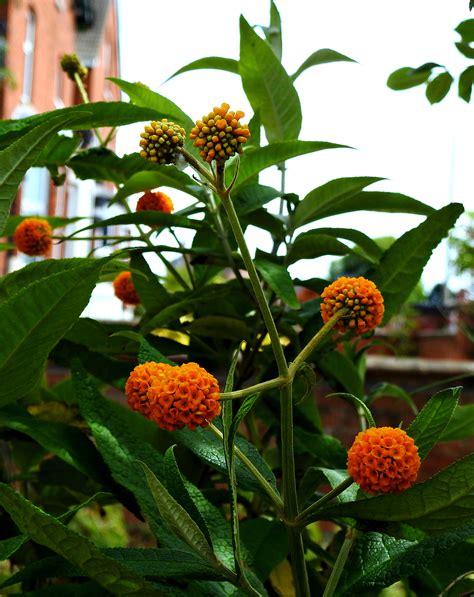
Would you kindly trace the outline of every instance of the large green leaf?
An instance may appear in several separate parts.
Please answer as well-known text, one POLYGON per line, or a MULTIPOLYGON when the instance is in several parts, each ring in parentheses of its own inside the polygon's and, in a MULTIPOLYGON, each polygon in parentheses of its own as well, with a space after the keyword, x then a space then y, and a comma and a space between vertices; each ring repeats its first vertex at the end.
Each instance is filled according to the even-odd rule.
POLYGON ((439 103, 446 96, 450 89, 452 83, 454 79, 447 71, 438 75, 432 80, 428 84, 426 88, 426 96, 430 103, 430 104, 439 103))
POLYGON ((262 27, 266 38, 281 63, 282 55, 282 31, 280 14, 274 1, 270 0, 270 22, 269 27, 262 27))
POLYGON ((25 434, 32 438, 45 449, 57 455, 63 460, 94 480, 102 484, 107 484, 111 481, 110 474, 95 446, 82 431, 75 427, 62 423, 42 420, 29 414, 25 409, 16 405, 11 405, 0 409, 0 425, 5 426, 25 434))
POLYGON ((340 504, 328 507, 318 513, 317 518, 322 519, 344 517, 351 517, 359 520, 406 523, 428 533, 439 533, 455 529, 474 522, 474 454, 470 454, 449 466, 425 482, 417 484, 400 494, 392 494, 360 500, 350 503, 340 504))
POLYGON ((240 158, 240 165, 239 172, 236 184, 234 188, 234 193, 245 185, 250 183, 255 175, 268 167, 277 165, 291 158, 327 149, 347 148, 347 146, 327 142, 317 141, 310 141, 292 140, 290 141, 278 141, 264 147, 254 148, 244 151, 240 158))
POLYGON ((3 561, 9 559, 28 539, 27 535, 17 535, 0 541, 0 561, 3 561))
MULTIPOLYGON (((14 280, 24 282, 20 288, 10 285, 12 292, 0 306, 0 318, 3 322, 1 331, 0 356, 0 404, 3 405, 21 397, 34 388, 40 381, 45 361, 50 351, 77 319, 87 304, 105 260, 79 259, 55 260, 51 268, 55 272, 38 279, 36 272, 44 272, 48 266, 41 263, 33 264, 17 275, 12 274, 14 280)), ((1 289, 8 287, 8 275, 2 284, 1 289)))
POLYGON ((383 533, 369 532, 359 534, 352 550, 339 584, 337 595, 349 597, 353 595, 374 591, 390 585, 399 580, 410 576, 428 567, 433 559, 449 552, 456 546, 474 533, 474 527, 471 525, 456 531, 427 538, 419 542, 393 537, 383 533))
POLYGON ((172 74, 167 80, 167 81, 180 74, 194 70, 205 69, 215 69, 230 72, 228 73, 239 74, 239 65, 237 60, 228 58, 212 56, 198 59, 182 67, 172 74))
POLYGON ((136 106, 140 106, 155 110, 158 114, 160 118, 166 118, 180 125, 189 133, 194 124, 193 120, 186 114, 173 102, 167 98, 153 91, 146 86, 140 83, 132 83, 116 78, 110 77, 110 80, 114 82, 121 90, 125 92, 136 106))
POLYGON ((0 152, 0 232, 2 232, 18 188, 27 170, 33 166, 50 139, 60 130, 77 121, 77 115, 56 115, 52 114, 46 121, 29 131, 0 152))
POLYGON ((432 68, 439 66, 439 65, 430 62, 425 68, 421 67, 417 68, 405 67, 400 68, 392 72, 388 78, 387 83, 388 87, 394 90, 405 90, 419 85, 427 81, 431 74, 432 68))
POLYGON ((472 92, 472 88, 474 81, 474 65, 471 65, 462 72, 459 77, 458 88, 458 95, 468 103, 470 102, 472 92))
POLYGON ((332 255, 345 255, 352 254, 353 250, 349 247, 332 236, 313 231, 309 231, 298 236, 291 246, 287 259, 289 264, 295 263, 301 259, 314 259, 321 256, 332 255))
POLYGON ((254 262, 257 269, 269 286, 275 293, 282 300, 293 309, 300 309, 300 304, 296 295, 292 279, 286 267, 283 266, 264 259, 257 259, 254 262))
POLYGON ((234 192, 232 197, 233 199, 234 205, 239 216, 245 215, 251 213, 277 197, 281 196, 281 192, 271 187, 258 184, 248 184, 238 188, 237 192, 234 192))
POLYGON ((20 530, 36 542, 47 547, 77 566, 108 591, 115 595, 160 595, 161 593, 139 575, 131 571, 121 563, 105 555, 87 538, 78 534, 21 496, 5 484, 0 483, 0 503, 10 515, 20 530))
POLYGON ((158 312, 163 308, 171 303, 173 299, 160 282, 157 277, 151 270, 148 264, 141 253, 134 252, 131 257, 130 264, 132 271, 132 277, 133 283, 143 305, 149 314, 158 312), (134 274, 134 270, 145 275, 134 274))
POLYGON ((288 546, 287 533, 284 527, 278 521, 261 518, 246 519, 241 525, 241 534, 242 540, 249 553, 249 560, 248 564, 255 570, 261 580, 265 581, 274 568, 285 558, 288 552, 288 546))
POLYGON ((205 200, 205 192, 186 174, 173 167, 160 165, 161 166, 155 166, 152 170, 148 169, 135 173, 127 179, 110 202, 112 204, 124 199, 133 194, 144 191, 154 189, 161 186, 165 186, 177 189, 201 200, 205 200))
POLYGON ((367 275, 378 287, 384 298, 385 311, 384 322, 388 322, 391 317, 406 300, 419 279, 426 264, 435 248, 448 233, 464 210, 462 204, 452 203, 431 214, 420 225, 404 234, 396 241, 390 247, 384 254, 377 269, 367 275))
POLYGON ((469 404, 464 406, 457 406, 448 424, 442 433, 439 441, 458 441, 474 437, 474 404, 469 404))
POLYGON ((85 227, 75 232, 74 235, 77 235, 85 231, 100 227, 128 224, 142 224, 150 226, 164 226, 168 227, 172 226, 195 229, 200 228, 205 224, 201 221, 173 214, 157 211, 138 211, 140 212, 125 213, 105 219, 85 227))
POLYGON ((406 432, 413 438, 418 448, 420 458, 423 460, 429 452, 437 443, 439 439, 449 422, 457 405, 462 388, 457 387, 447 389, 439 392, 432 397, 410 425, 406 432))
POLYGON ((244 90, 254 111, 258 111, 269 142, 297 139, 300 131, 302 119, 300 101, 297 93, 289 76, 269 44, 260 38, 242 15, 240 21, 240 50, 239 73, 241 77, 244 90))
POLYGON ((409 213, 423 215, 428 215, 434 211, 430 206, 403 194, 378 191, 364 192, 363 188, 380 180, 380 178, 368 177, 335 179, 311 191, 298 206, 295 212, 293 224, 295 228, 312 221, 331 216, 356 211, 373 211, 393 213, 409 213))
POLYGON ((345 239, 353 241, 364 257, 374 262, 378 262, 383 253, 382 249, 369 237, 363 233, 357 230, 345 228, 318 228, 299 235, 294 242, 295 244, 308 236, 312 236, 314 238, 320 234, 345 239))
POLYGON ((358 62, 353 59, 332 49, 325 48, 316 51, 308 57, 291 77, 293 81, 301 74, 310 67, 327 63, 344 61, 349 62, 358 62))
POLYGON ((133 123, 155 119, 159 116, 159 111, 149 106, 143 107, 124 102, 99 102, 95 103, 84 104, 35 115, 19 120, 5 120, 0 122, 0 147, 4 147, 13 139, 17 139, 21 134, 47 122, 51 123, 53 118, 64 119, 64 125, 53 132, 55 133, 62 128, 69 130, 81 130, 102 127, 120 126, 133 123))

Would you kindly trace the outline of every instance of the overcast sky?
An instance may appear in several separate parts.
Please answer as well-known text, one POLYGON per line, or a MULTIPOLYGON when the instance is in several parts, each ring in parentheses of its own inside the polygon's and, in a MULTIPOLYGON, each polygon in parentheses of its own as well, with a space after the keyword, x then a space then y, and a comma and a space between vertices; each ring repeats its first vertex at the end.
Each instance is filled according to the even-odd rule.
MULTIPOLYGON (((357 60, 359 64, 337 63, 313 67, 295 81, 303 109, 302 139, 334 142, 351 146, 357 150, 330 150, 288 161, 287 190, 303 197, 312 189, 334 178, 350 176, 379 176, 387 179, 372 186, 368 190, 386 190, 404 193, 438 208, 452 201, 462 202, 468 210, 473 210, 474 171, 472 167, 473 107, 458 98, 453 89, 442 103, 431 107, 424 96, 424 87, 396 93, 386 87, 387 75, 400 66, 418 66, 429 61, 445 64, 454 76, 470 64, 453 46, 459 37, 453 30, 460 21, 473 17, 468 11, 468 0, 400 0, 396 3, 386 0, 277 0, 283 28, 283 64, 290 74, 314 51, 321 48, 332 48, 357 60)), ((119 0, 119 13, 122 79, 142 82, 174 101, 195 120, 226 100, 233 109, 244 109, 247 122, 252 113, 237 76, 219 71, 202 70, 184 74, 164 83, 169 76, 185 64, 202 57, 214 55, 239 58, 239 15, 243 14, 250 24, 268 24, 269 6, 267 0, 211 1, 175 0, 169 3, 156 0, 119 0)), ((397 236, 422 221, 421 217, 357 212, 350 215, 321 220, 324 226, 356 227, 373 237, 390 235, 397 236)), ((446 278, 446 249, 442 248, 435 253, 423 277, 427 289, 446 278)), ((309 273, 307 261, 292 267, 292 273, 306 277, 326 275, 328 260, 314 260, 309 273)), ((128 153, 137 150, 138 127, 125 127, 119 138, 119 152, 128 153)), ((277 169, 271 169, 261 177, 262 183, 279 186, 277 169)), ((450 286, 457 290, 464 282, 451 279, 450 286)), ((185 200, 177 196, 174 201, 179 209, 185 200)), ((259 239, 259 247, 267 248, 259 239)))

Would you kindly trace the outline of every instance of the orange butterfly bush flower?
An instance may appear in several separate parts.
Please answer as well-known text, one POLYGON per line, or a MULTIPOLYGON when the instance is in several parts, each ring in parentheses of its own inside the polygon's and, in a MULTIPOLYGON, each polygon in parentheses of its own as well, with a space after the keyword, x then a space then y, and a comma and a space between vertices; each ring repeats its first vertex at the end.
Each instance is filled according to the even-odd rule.
POLYGON ((129 405, 157 424, 161 428, 171 431, 188 427, 192 430, 199 426, 206 427, 214 417, 220 414, 220 392, 217 380, 203 368, 192 362, 177 366, 173 366, 166 364, 149 362, 134 368, 126 384, 126 392, 129 405))
POLYGON ((335 324, 335 328, 342 332, 350 330, 360 333, 364 333, 375 328, 382 321, 384 310, 383 299, 382 295, 373 282, 363 277, 353 278, 341 277, 325 288, 321 296, 323 300, 320 307, 323 320, 325 323, 339 310, 344 307, 350 309, 350 313, 335 324))
POLYGON ((14 234, 14 242, 18 250, 30 256, 45 256, 49 253, 52 243, 52 229, 48 221, 40 218, 26 218, 17 227, 14 234))
POLYGON ((228 159, 236 153, 241 153, 243 145, 251 134, 247 125, 242 124, 238 121, 244 116, 244 112, 240 111, 234 112, 229 110, 229 104, 223 103, 220 108, 216 107, 206 116, 196 122, 196 126, 191 130, 190 138, 195 140, 193 145, 201 149, 199 154, 205 161, 209 163, 215 160, 223 162, 228 159))
POLYGON ((164 193, 159 191, 154 192, 150 191, 146 191, 139 199, 137 203, 136 210, 137 212, 150 210, 154 211, 158 211, 166 213, 172 213, 174 208, 173 203, 170 197, 164 193))
POLYGON ((131 305, 137 305, 141 303, 140 298, 135 289, 132 279, 132 274, 128 271, 121 272, 114 280, 113 285, 114 291, 116 296, 126 304, 131 305))
POLYGON ((420 459, 418 449, 413 440, 405 431, 398 428, 386 427, 370 428, 357 435, 352 446, 349 450, 347 467, 350 475, 354 480, 365 492, 373 494, 381 493, 400 492, 409 488, 415 482, 420 465, 420 459))
POLYGON ((186 133, 182 127, 165 119, 161 121, 152 121, 149 125, 145 126, 144 132, 141 133, 140 145, 141 147, 140 156, 151 162, 159 164, 174 164, 176 161, 178 148, 184 145, 184 141, 186 133))

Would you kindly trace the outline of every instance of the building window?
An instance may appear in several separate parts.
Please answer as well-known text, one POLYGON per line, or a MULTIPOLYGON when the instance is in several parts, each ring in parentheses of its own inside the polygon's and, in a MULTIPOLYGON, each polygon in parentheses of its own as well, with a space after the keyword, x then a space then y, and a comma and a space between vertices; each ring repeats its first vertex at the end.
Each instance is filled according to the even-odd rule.
POLYGON ((27 11, 26 20, 26 29, 25 38, 23 43, 24 63, 23 77, 22 100, 23 103, 30 103, 32 98, 33 77, 34 61, 35 40, 36 34, 36 18, 34 13, 31 9, 27 11))

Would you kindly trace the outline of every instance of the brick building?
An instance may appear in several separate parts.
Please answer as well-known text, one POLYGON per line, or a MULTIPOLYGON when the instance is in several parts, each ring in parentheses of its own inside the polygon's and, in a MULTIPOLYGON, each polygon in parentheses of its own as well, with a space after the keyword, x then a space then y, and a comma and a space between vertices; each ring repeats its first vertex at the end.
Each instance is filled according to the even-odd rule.
MULTIPOLYGON (((116 0, 4 0, 0 5, 0 72, 4 74, 0 87, 0 115, 2 119, 18 118, 80 103, 81 99, 75 86, 61 70, 59 62, 62 55, 75 52, 90 71, 85 84, 92 102, 120 100, 120 90, 105 77, 119 76, 119 49, 116 0)), ((98 182, 77 180, 69 170, 64 186, 54 187, 47 170, 42 168, 32 168, 26 175, 11 212, 26 215, 55 215, 71 217, 78 215, 94 218, 100 213, 103 197, 111 194, 113 190, 98 182)), ((81 242, 54 246, 53 257, 83 256, 91 249, 81 242)), ((11 253, 0 267, 4 271, 18 268, 32 259, 11 253)), ((96 143, 91 134, 91 144, 96 143)))

